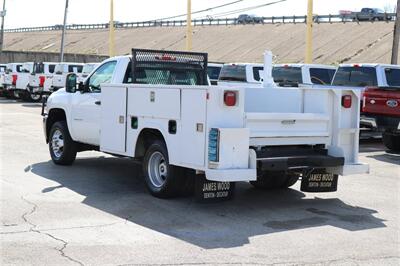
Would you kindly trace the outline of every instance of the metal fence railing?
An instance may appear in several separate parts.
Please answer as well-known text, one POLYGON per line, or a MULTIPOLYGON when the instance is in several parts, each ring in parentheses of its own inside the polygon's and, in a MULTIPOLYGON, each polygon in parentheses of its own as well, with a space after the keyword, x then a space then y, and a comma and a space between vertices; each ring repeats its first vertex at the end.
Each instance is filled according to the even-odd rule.
MULTIPOLYGON (((273 16, 271 17, 262 17, 256 18, 252 21, 242 21, 235 18, 222 18, 196 19, 192 20, 193 26, 212 26, 256 24, 299 23, 305 23, 308 16, 273 16)), ((389 22, 396 19, 396 13, 388 13, 376 15, 372 14, 365 15, 360 13, 351 13, 353 14, 337 15, 315 15, 313 19, 315 23, 342 23, 353 22, 357 23, 364 22, 389 22)), ((116 28, 129 28, 152 27, 169 27, 186 26, 186 20, 167 20, 159 21, 128 22, 115 22, 114 24, 116 28)), ((53 25, 55 26, 31 27, 8 29, 4 31, 8 33, 23 32, 54 31, 62 30, 63 25, 53 25)), ((65 26, 67 30, 82 30, 105 29, 109 29, 109 23, 101 23, 97 24, 73 24, 65 26)))

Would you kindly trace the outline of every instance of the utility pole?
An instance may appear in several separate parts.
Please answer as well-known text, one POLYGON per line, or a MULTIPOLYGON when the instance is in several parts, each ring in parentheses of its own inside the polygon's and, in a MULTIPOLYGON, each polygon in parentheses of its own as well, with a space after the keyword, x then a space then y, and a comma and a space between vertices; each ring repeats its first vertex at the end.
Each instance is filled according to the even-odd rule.
POLYGON ((312 63, 313 45, 313 0, 308 0, 308 5, 307 20, 307 24, 306 43, 306 49, 305 62, 306 64, 310 64, 312 63))
POLYGON ((69 0, 66 0, 64 15, 64 19, 62 33, 60 57, 60 62, 63 62, 64 60, 64 51, 65 35, 67 19, 68 7, 69 0))
POLYGON ((3 50, 4 36, 4 23, 6 12, 5 5, 6 7, 6 0, 3 0, 3 9, 1 13, 2 20, 1 25, 0 36, 1 34, 0 39, 0 54, 3 50))
POLYGON ((191 0, 187 0, 187 25, 186 42, 186 49, 187 51, 191 51, 192 49, 192 28, 191 7, 191 0))
POLYGON ((400 35, 400 0, 398 0, 397 3, 396 19, 394 29, 393 44, 392 51, 391 64, 398 64, 399 51, 400 35))
POLYGON ((110 0, 110 13, 109 32, 109 56, 112 57, 115 55, 115 38, 114 19, 114 1, 112 0, 110 0))

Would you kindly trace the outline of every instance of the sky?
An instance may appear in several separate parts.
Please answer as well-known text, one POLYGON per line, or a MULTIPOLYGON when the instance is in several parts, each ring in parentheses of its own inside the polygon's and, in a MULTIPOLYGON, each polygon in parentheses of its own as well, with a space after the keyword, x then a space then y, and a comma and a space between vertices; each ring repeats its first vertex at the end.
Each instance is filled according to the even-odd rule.
MULTIPOLYGON (((62 24, 65 4, 65 0, 6 0, 6 6, 7 14, 5 20, 5 28, 10 28, 44 26, 62 24)), ((186 6, 187 0, 114 0, 115 6, 115 21, 124 22, 130 22, 152 20, 186 13, 186 6)), ((69 0, 69 7, 67 24, 76 24, 105 23, 109 21, 109 10, 110 0, 69 0)), ((394 9, 397 0, 314 0, 314 14, 337 14, 339 10, 346 10, 357 11, 364 7, 389 8, 394 9)), ((305 15, 307 8, 307 0, 287 0, 284 2, 250 11, 243 12, 260 16, 305 15)), ((220 13, 263 4, 276 1, 277 0, 242 0, 241 2, 222 8, 196 15, 194 18, 210 16, 216 16, 220 13)), ((192 11, 201 10, 236 1, 234 0, 192 0, 192 11)), ((229 16, 235 18, 238 14, 229 16)))

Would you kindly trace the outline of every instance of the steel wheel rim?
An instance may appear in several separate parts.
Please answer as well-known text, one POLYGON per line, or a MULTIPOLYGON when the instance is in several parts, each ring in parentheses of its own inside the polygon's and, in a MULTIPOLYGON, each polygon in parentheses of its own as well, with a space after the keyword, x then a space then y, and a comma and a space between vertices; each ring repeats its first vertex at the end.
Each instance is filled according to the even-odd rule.
POLYGON ((150 157, 148 163, 148 174, 150 181, 152 185, 158 188, 162 187, 166 181, 168 173, 168 168, 167 163, 164 156, 161 152, 154 152, 150 157))
POLYGON ((51 148, 55 157, 59 158, 62 156, 64 148, 64 142, 62 132, 58 129, 56 129, 53 134, 52 136, 51 143, 51 148))
POLYGON ((40 94, 31 94, 31 99, 35 101, 40 99, 40 94))

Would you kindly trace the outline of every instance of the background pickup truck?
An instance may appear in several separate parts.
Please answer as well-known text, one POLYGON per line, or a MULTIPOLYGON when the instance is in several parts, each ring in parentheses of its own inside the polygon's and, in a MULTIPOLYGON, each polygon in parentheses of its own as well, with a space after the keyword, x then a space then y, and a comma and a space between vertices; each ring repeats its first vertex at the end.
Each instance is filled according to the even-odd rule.
POLYGON ((360 12, 352 12, 351 14, 354 18, 353 17, 353 21, 377 21, 392 20, 392 16, 388 15, 385 11, 377 8, 362 8, 360 12))
POLYGON ((55 71, 55 66, 59 63, 44 62, 40 62, 42 63, 35 63, 33 71, 30 77, 29 82, 30 93, 34 95, 39 95, 41 98, 41 95, 45 94, 49 94, 51 90, 53 75, 55 71))
MULTIPOLYGON (((93 149, 119 156, 134 158, 143 163, 143 172, 147 187, 151 194, 157 197, 173 197, 199 188, 204 197, 223 197, 226 193, 213 193, 220 189, 233 188, 232 182, 247 181, 259 188, 286 188, 292 186, 301 177, 301 190, 311 192, 336 192, 338 175, 348 175, 368 172, 368 166, 358 162, 358 147, 360 96, 359 90, 319 90, 311 88, 293 89, 270 87, 272 65, 265 64, 264 90, 259 85, 252 88, 217 86, 208 86, 206 54, 132 49, 132 56, 115 57, 106 60, 88 77, 84 84, 76 85, 76 75, 67 76, 66 88, 53 93, 48 99, 44 114, 44 125, 46 140, 49 144, 50 155, 54 163, 63 165, 72 164, 78 151, 93 149)), ((266 62, 272 62, 272 56, 266 62)))
POLYGON ((233 63, 231 64, 224 64, 221 70, 218 81, 218 85, 231 86, 237 86, 235 85, 244 86, 244 85, 249 86, 260 85, 262 76, 263 68, 264 67, 262 64, 242 63, 233 63))
MULTIPOLYGON (((357 88, 364 92, 365 88, 370 87, 376 87, 383 88, 400 86, 400 81, 399 83, 400 75, 399 77, 400 65, 372 64, 343 64, 345 65, 340 65, 338 71, 337 71, 332 83, 333 86, 345 87, 348 88, 348 87, 356 89, 357 88)), ((368 129, 377 130, 376 121, 368 118, 362 113, 360 122, 362 127, 368 129)))
POLYGON ((310 85, 314 84, 321 85, 330 85, 338 67, 326 65, 306 64, 278 64, 273 67, 272 75, 275 83, 279 86, 285 87, 296 86, 300 84, 305 84, 310 85))
POLYGON ((362 120, 367 121, 375 126, 379 130, 383 131, 383 142, 388 149, 396 151, 400 151, 400 69, 390 70, 390 74, 386 73, 394 78, 393 83, 398 87, 372 87, 365 90, 363 98, 363 115, 362 120))

